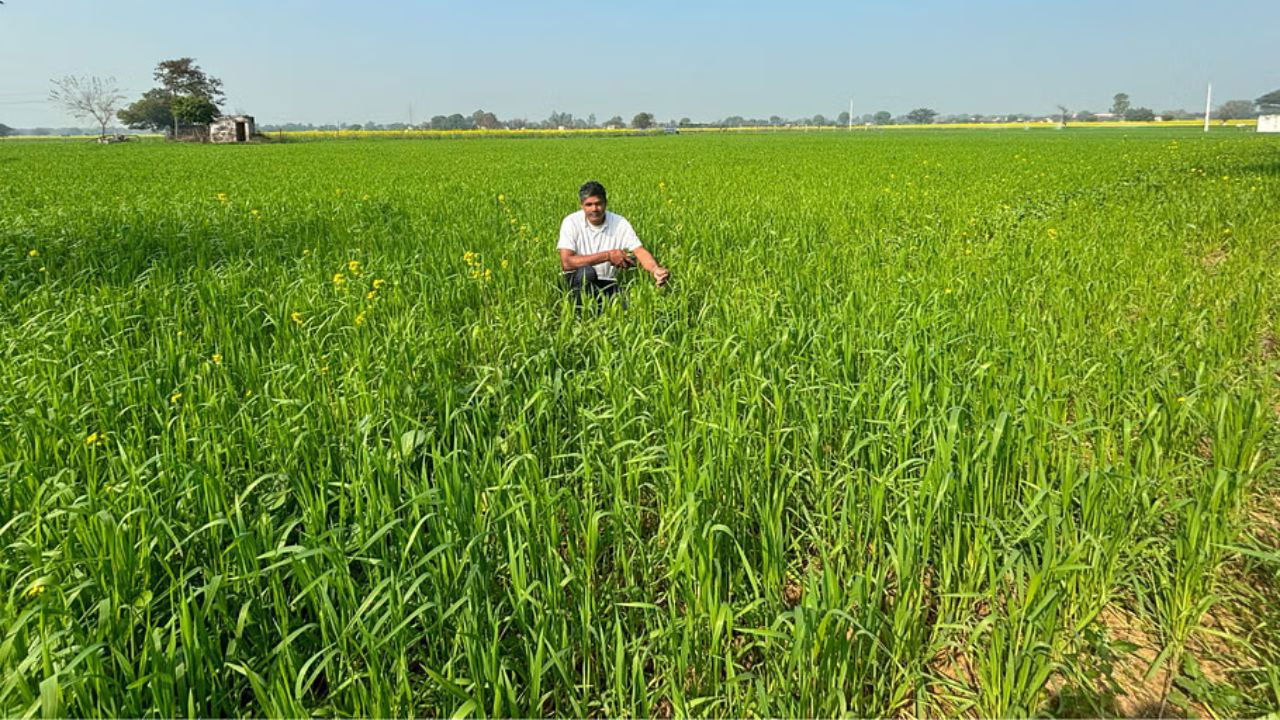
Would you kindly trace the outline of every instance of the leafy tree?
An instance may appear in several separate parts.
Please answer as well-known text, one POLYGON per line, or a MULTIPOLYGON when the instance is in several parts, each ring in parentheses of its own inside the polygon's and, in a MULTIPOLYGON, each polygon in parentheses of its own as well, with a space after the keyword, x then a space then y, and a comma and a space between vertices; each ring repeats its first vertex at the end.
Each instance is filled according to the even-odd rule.
POLYGON ((829 124, 828 120, 821 114, 816 114, 810 121, 812 125, 817 126, 825 126, 829 124))
POLYGON ((606 121, 605 126, 608 127, 619 127, 617 128, 625 127, 626 123, 620 115, 616 115, 606 121))
POLYGON ((1115 94, 1113 98, 1113 103, 1111 107, 1111 112, 1118 117, 1125 117, 1131 106, 1129 95, 1123 92, 1115 94))
POLYGON ((848 111, 842 111, 837 117, 836 124, 842 126, 847 126, 850 121, 850 115, 848 111))
POLYGON ((732 128, 745 126, 746 122, 745 118, 736 115, 725 118, 722 122, 723 126, 732 128))
POLYGON ((1087 110, 1083 110, 1076 113, 1075 119, 1080 122, 1097 122, 1097 115, 1087 110))
POLYGON ((163 61, 157 64, 153 77, 168 96, 170 100, 170 108, 173 121, 173 131, 176 136, 180 119, 177 108, 173 103, 178 97, 202 97, 209 101, 216 109, 224 99, 221 80, 205 73, 195 62, 194 58, 185 57, 163 61))
POLYGON ((171 107, 172 114, 179 122, 191 125, 209 125, 219 114, 219 109, 212 101, 205 97, 197 96, 179 96, 174 98, 171 107))
POLYGON ((1132 122, 1149 122, 1154 120, 1156 114, 1151 109, 1143 107, 1131 108, 1127 109, 1124 115, 1124 120, 1132 122))
POLYGON ((908 113, 906 117, 912 124, 931 124, 938 113, 932 109, 928 108, 917 108, 908 113))
POLYGON ((544 123, 544 127, 551 129, 556 129, 561 127, 568 128, 573 127, 574 119, 572 113, 553 111, 544 123))
POLYGON ((447 130, 448 118, 443 115, 436 115, 431 118, 429 125, 432 130, 447 130))
POLYGON ((1216 115, 1219 119, 1224 120, 1245 119, 1255 117, 1257 114, 1254 109, 1255 102, 1247 100, 1231 100, 1221 104, 1217 110, 1216 115))
POLYGON ((883 125, 890 124, 892 120, 892 116, 890 112, 882 110, 875 113, 872 120, 876 125, 883 125))
POLYGON ((160 89, 153 89, 145 92, 141 98, 118 112, 117 118, 131 128, 161 131, 169 127, 172 121, 171 101, 165 91, 160 89))
POLYGON ((476 110, 471 117, 473 126, 477 128, 491 130, 500 128, 501 125, 494 113, 481 110, 476 110))
POLYGON ((774 126, 779 126, 785 124, 785 120, 781 117, 776 115, 771 115, 768 121, 768 124, 774 126))
POLYGON ((91 118, 99 124, 102 137, 105 137, 107 124, 115 117, 119 104, 125 99, 116 86, 114 78, 84 77, 67 76, 59 80, 53 80, 49 99, 62 107, 78 118, 86 119, 91 118))
POLYGON ((678 123, 680 127, 687 127, 692 125, 692 120, 688 117, 682 117, 678 123))
POLYGON ((1280 88, 1261 96, 1254 101, 1262 112, 1280 110, 1280 88))
POLYGON ((16 131, 12 128, 0 122, 0 138, 9 136, 14 135, 16 131))
POLYGON ((634 115, 631 126, 636 129, 651 129, 654 125, 654 116, 648 112, 641 112, 634 115))

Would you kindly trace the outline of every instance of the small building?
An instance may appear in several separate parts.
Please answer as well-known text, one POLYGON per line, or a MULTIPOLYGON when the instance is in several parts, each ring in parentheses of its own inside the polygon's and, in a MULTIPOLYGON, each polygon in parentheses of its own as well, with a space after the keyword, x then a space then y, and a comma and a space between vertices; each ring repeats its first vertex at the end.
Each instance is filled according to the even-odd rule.
POLYGON ((209 125, 209 141, 215 143, 240 143, 250 141, 256 133, 254 116, 242 115, 220 116, 209 125))
POLYGON ((1257 120, 1257 131, 1264 133, 1280 133, 1280 114, 1265 114, 1259 116, 1257 120))

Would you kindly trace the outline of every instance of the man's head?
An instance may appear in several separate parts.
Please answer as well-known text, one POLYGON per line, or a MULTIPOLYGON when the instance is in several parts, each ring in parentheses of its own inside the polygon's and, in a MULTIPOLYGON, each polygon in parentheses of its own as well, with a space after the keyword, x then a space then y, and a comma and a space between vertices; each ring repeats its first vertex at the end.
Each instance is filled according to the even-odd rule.
POLYGON ((588 221, 594 225, 599 225, 604 222, 607 203, 607 195, 604 186, 593 180, 585 183, 580 187, 579 192, 580 205, 588 221))

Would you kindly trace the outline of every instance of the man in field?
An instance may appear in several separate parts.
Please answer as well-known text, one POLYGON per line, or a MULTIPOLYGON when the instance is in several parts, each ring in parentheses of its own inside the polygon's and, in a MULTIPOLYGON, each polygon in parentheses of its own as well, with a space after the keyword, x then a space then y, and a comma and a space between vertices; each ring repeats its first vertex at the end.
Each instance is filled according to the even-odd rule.
POLYGON ((669 271, 658 264, 652 255, 645 249, 628 221, 624 218, 607 210, 607 197, 605 188, 597 181, 587 181, 579 190, 580 210, 565 217, 562 222, 557 246, 566 283, 576 303, 580 304, 583 292, 594 297, 610 296, 617 292, 616 270, 631 267, 637 262, 652 275, 657 286, 664 286, 669 276, 669 271))

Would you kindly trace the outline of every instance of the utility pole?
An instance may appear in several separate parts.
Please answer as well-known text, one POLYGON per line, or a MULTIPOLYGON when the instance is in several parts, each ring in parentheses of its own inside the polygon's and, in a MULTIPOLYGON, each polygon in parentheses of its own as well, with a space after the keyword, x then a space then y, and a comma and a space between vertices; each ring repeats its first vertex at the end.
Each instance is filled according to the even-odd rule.
POLYGON ((1209 132, 1210 124, 1211 103, 1212 91, 1212 84, 1209 83, 1207 91, 1204 120, 1204 132, 1209 132))
POLYGON ((848 130, 851 131, 853 124, 853 100, 854 99, 850 98, 849 106, 848 121, 848 130))

